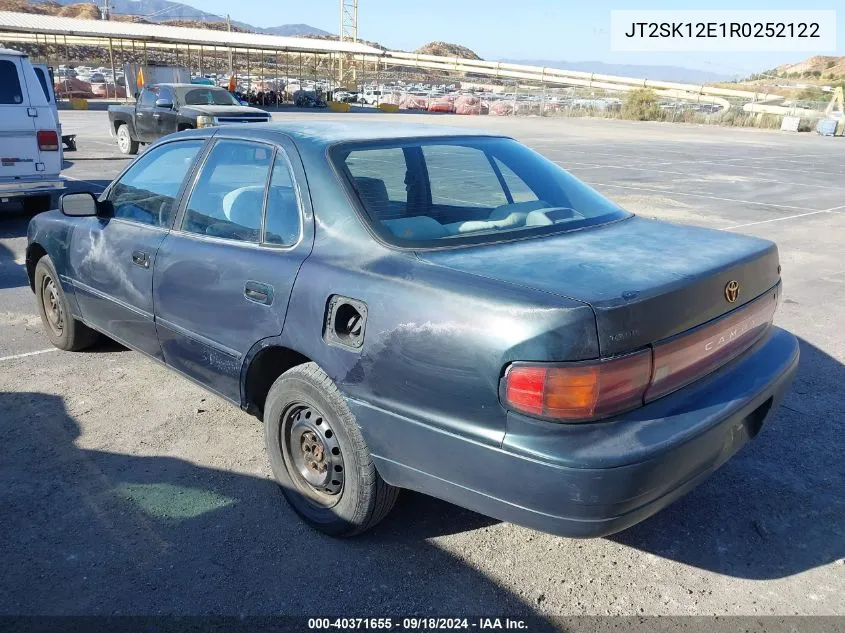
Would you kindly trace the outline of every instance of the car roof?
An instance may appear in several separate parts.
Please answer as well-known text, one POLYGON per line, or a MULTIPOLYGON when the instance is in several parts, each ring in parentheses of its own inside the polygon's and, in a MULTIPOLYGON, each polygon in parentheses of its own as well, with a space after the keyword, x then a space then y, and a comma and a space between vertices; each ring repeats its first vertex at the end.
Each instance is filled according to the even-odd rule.
POLYGON ((156 83, 154 84, 150 84, 150 86, 166 87, 171 88, 201 88, 219 87, 205 84, 183 83, 156 83))
MULTIPOLYGON (((398 123, 379 121, 330 121, 303 120, 270 123, 263 127, 292 137, 298 144, 327 145, 346 142, 373 141, 414 138, 437 138, 474 136, 483 137, 501 137, 502 135, 480 130, 425 124, 398 123)), ((255 130, 254 124, 245 124, 237 127, 255 130)), ((227 126, 226 131, 234 131, 236 126, 227 126)), ((354 114, 349 118, 355 118, 354 114)))
POLYGON ((26 53, 12 49, 0 48, 0 55, 13 56, 26 57, 27 55, 26 53))

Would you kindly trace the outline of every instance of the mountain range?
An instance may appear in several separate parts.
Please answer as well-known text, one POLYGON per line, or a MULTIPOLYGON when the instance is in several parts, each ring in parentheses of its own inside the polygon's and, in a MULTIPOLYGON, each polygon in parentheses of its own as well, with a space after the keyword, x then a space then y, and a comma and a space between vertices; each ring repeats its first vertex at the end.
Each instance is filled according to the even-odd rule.
MULTIPOLYGON (((110 9, 113 15, 138 15, 151 22, 160 22, 172 20, 182 20, 220 22, 226 20, 225 16, 209 13, 183 3, 166 0, 110 0, 110 9)), ((316 35, 321 36, 332 35, 328 32, 305 24, 286 24, 277 26, 263 27, 248 24, 240 21, 232 20, 232 25, 249 31, 280 36, 299 36, 316 35)), ((78 4, 79 0, 56 0, 58 4, 65 5, 78 4)))

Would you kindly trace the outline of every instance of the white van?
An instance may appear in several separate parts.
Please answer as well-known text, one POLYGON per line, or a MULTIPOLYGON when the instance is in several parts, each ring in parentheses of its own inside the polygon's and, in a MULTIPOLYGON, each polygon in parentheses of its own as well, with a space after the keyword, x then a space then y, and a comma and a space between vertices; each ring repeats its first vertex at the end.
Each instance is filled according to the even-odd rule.
POLYGON ((0 48, 0 210, 10 204, 22 205, 25 211, 36 212, 49 209, 54 196, 63 190, 64 183, 60 176, 63 158, 61 131, 50 78, 46 67, 41 67, 41 77, 26 55, 17 51, 0 48))

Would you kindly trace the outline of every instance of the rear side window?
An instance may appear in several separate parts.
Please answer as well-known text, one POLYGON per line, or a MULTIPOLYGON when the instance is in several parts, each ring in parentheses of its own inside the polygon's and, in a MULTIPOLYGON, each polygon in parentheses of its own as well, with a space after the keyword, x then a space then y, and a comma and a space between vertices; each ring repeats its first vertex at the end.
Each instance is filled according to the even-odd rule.
POLYGON ((267 206, 265 214, 265 232, 264 243, 286 246, 290 246, 298 242, 300 231, 300 211, 297 194, 292 172, 288 161, 282 150, 278 150, 274 166, 267 201, 267 206))
POLYGON ((12 62, 8 60, 0 60, 0 104, 21 104, 23 101, 23 95, 16 65, 12 62))
POLYGON ((330 155, 341 173, 345 174, 358 197, 373 228, 385 241, 409 248, 481 243, 560 232, 598 225, 628 217, 627 213, 560 167, 512 139, 483 137, 399 139, 393 142, 349 143, 333 147, 330 155))
POLYGON ((190 140, 167 144, 149 150, 138 159, 111 189, 108 198, 112 205, 112 213, 113 217, 161 227, 170 227, 175 210, 175 200, 184 178, 191 167, 193 161, 203 144, 204 140, 190 140))
POLYGON ((47 78, 46 77, 43 68, 39 67, 35 67, 34 69, 40 83, 45 96, 48 102, 52 102, 50 92, 48 88, 47 78))
POLYGON ((215 143, 200 171, 189 200, 182 228, 188 232, 241 241, 258 242, 260 237, 265 191, 273 158, 273 148, 267 145, 242 141, 222 140, 215 143))

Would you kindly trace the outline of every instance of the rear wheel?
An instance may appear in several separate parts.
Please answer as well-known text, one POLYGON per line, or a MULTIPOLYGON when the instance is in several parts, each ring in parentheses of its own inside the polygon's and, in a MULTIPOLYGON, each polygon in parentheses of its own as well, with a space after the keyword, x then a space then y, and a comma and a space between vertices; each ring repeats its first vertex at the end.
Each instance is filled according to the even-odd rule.
POLYGON ((118 126, 116 133, 118 148, 124 155, 134 155, 138 153, 139 146, 139 142, 132 139, 127 124, 122 124, 118 126))
POLYGON ((265 405, 264 420, 266 445, 273 473, 282 487, 285 497, 297 513, 314 528, 334 536, 350 536, 365 531, 383 519, 393 508, 399 491, 382 480, 375 468, 369 451, 354 417, 334 383, 315 363, 307 363, 293 368, 278 378, 269 391, 265 405))
POLYGON ((90 346, 97 340, 98 334, 73 317, 70 308, 67 298, 62 288, 54 267, 49 257, 45 255, 37 263, 34 275, 34 282, 37 304, 45 332, 53 345, 60 349, 68 351, 78 351, 90 346))

